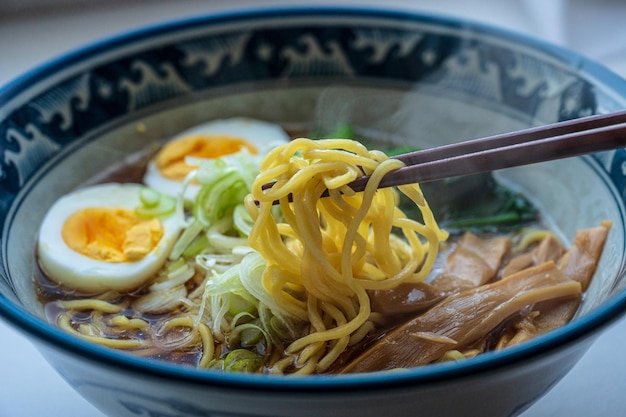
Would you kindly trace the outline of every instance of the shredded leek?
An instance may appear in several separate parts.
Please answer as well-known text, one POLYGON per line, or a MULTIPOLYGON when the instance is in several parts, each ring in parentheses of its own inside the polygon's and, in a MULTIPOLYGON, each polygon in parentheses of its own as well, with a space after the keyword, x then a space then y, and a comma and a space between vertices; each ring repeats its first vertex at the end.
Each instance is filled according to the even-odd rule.
MULTIPOLYGON (((258 174, 261 157, 252 155, 244 150, 239 153, 212 160, 192 159, 188 158, 187 162, 199 167, 185 178, 183 189, 172 206, 182 218, 185 227, 169 255, 169 268, 153 286, 162 291, 181 284, 195 268, 204 272, 205 278, 194 323, 196 327, 202 323, 210 329, 216 341, 226 341, 227 334, 232 356, 211 362, 208 367, 233 370, 254 371, 260 366, 261 356, 271 351, 274 341, 281 340, 269 324, 272 319, 281 323, 294 319, 281 312, 265 314, 258 311, 261 305, 257 294, 250 292, 247 287, 253 287, 259 292, 260 277, 265 264, 249 245, 248 238, 253 222, 243 203, 245 196, 250 193, 252 183, 258 174), (192 182, 201 185, 193 201, 186 200, 184 191, 192 182), (249 354, 240 352, 236 354, 238 346, 251 350, 249 354)), ((147 189, 142 194, 142 211, 155 210, 163 204, 163 196, 153 190, 147 189)))

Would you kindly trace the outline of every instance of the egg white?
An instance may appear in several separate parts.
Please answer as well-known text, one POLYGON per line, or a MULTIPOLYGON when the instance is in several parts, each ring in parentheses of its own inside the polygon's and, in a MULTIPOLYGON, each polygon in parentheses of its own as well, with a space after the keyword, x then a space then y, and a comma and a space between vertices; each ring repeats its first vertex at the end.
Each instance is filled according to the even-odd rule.
MULTIPOLYGON (((241 118, 220 119, 198 125, 184 131, 175 136, 168 141, 174 141, 186 137, 198 135, 222 135, 240 138, 257 148, 259 156, 263 156, 276 146, 289 142, 290 138, 279 125, 272 123, 249 118, 241 118)), ((150 160, 143 180, 145 184, 163 193, 176 197, 181 193, 182 183, 163 177, 156 166, 155 160, 150 160)), ((186 188, 185 198, 192 201, 201 187, 192 183, 186 188)))
POLYGON ((161 268, 178 236, 181 229, 180 221, 173 215, 160 219, 163 226, 163 235, 158 245, 142 259, 132 262, 111 263, 104 261, 95 260, 76 252, 66 245, 62 237, 62 229, 65 222, 73 213, 86 208, 123 208, 132 210, 140 205, 139 192, 142 186, 138 184, 128 184, 110 183, 80 189, 62 197, 49 209, 40 227, 38 239, 38 257, 40 266, 45 274, 51 279, 70 288, 85 292, 101 292, 109 290, 125 291, 137 288, 161 268))

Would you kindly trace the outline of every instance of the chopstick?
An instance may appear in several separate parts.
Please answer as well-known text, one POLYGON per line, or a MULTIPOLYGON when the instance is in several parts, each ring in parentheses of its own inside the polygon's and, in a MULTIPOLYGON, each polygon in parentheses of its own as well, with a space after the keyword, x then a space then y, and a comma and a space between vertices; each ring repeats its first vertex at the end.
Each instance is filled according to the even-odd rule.
MULTIPOLYGON (((408 153, 391 157, 403 161, 406 166, 393 171, 384 176, 378 188, 382 188, 413 183, 423 183, 448 178, 476 174, 508 168, 626 147, 626 110, 591 116, 531 128, 408 153)), ((370 176, 363 176, 348 184, 352 189, 358 192, 365 189, 370 176)), ((263 189, 270 188, 274 183, 263 184, 263 189)))
MULTIPOLYGON (((626 111, 605 114, 586 117, 487 137, 403 154, 392 157, 403 161, 406 166, 386 174, 378 186, 382 188, 413 183, 423 183, 448 178, 482 173, 502 169, 576 156, 626 147, 626 111)), ((363 191, 370 176, 362 176, 348 185, 356 191, 363 191)))

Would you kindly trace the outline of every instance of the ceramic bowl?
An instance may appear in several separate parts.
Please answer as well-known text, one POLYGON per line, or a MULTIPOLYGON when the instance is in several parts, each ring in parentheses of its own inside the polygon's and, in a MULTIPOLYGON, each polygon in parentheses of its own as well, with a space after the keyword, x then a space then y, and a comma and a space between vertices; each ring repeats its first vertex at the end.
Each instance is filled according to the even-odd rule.
POLYGON ((77 392, 110 416, 302 416, 516 416, 566 375, 602 330, 626 310, 626 280, 622 274, 625 264, 626 225, 624 206, 626 152, 622 150, 498 172, 499 177, 516 185, 534 200, 564 240, 570 242, 576 230, 609 218, 614 223, 598 272, 575 319, 564 327, 519 346, 457 363, 448 363, 395 372, 335 376, 289 377, 220 373, 143 359, 78 340, 47 323, 34 291, 33 272, 35 237, 41 218, 55 199, 119 159, 197 123, 221 117, 244 116, 297 125, 315 123, 326 128, 345 121, 361 129, 385 133, 394 143, 430 146, 625 108, 626 82, 596 64, 563 49, 494 28, 447 18, 395 11, 336 8, 299 8, 250 11, 207 16, 152 27, 90 45, 33 71, 0 89, 0 315, 21 330, 77 392))

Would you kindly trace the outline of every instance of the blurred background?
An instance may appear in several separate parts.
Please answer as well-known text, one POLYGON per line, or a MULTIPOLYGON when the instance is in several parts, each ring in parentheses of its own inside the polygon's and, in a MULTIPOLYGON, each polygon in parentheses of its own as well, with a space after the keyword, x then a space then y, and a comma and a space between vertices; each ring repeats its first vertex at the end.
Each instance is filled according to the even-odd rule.
MULTIPOLYGON (((507 29, 571 49, 608 67, 626 78, 626 1, 618 0, 384 0, 380 1, 346 0, 300 2, 296 0, 269 1, 236 0, 0 0, 0 87, 32 68, 62 54, 100 39, 155 23, 209 13, 253 7, 278 7, 288 5, 356 5, 402 9, 458 17, 507 29)), ((622 348, 626 340, 626 318, 604 333, 575 369, 545 397, 521 416, 526 417, 560 416, 581 417, 626 415, 626 402, 622 400, 626 370, 626 358, 622 348)), ((0 320, 0 373, 11 376, 11 383, 0 390, 0 417, 63 416, 102 417, 100 413, 79 397, 43 359, 31 344, 19 333, 0 320)))
MULTIPOLYGON (((59 54, 111 34, 170 19, 251 6, 307 4, 296 0, 107 0, 0 0, 0 84, 8 81, 27 69, 59 54)), ((466 18, 527 34, 574 50, 606 65, 622 75, 626 75, 626 1, 618 0, 489 0, 474 1, 452 0, 313 0, 309 4, 344 4, 404 8, 466 18)))

